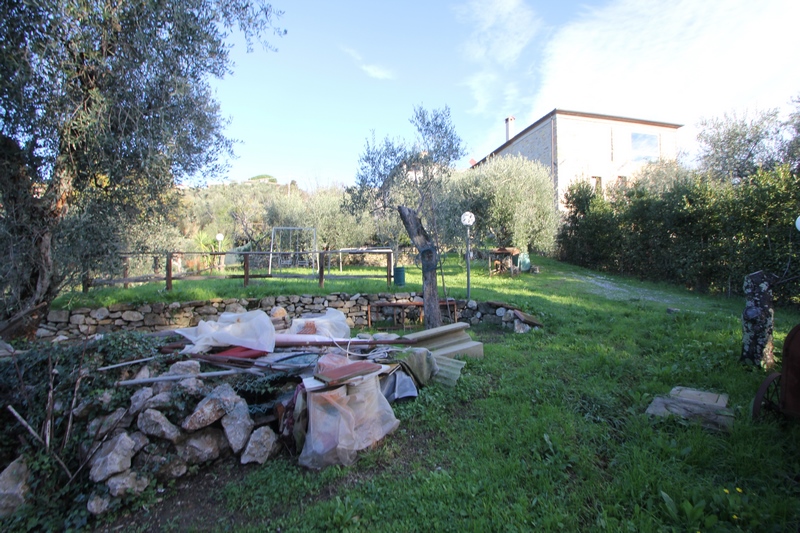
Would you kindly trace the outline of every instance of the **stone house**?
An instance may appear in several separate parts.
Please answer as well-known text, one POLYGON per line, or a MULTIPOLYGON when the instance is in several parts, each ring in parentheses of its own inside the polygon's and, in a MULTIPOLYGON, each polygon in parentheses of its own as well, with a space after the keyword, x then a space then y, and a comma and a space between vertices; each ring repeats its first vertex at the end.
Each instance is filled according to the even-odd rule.
POLYGON ((582 112, 555 109, 515 135, 513 116, 506 119, 506 142, 500 146, 475 165, 480 164, 496 155, 519 155, 538 161, 550 169, 554 184, 555 201, 558 208, 564 211, 563 197, 571 182, 587 179, 596 187, 606 188, 619 184, 624 185, 647 162, 662 159, 676 159, 678 151, 677 130, 683 125, 661 122, 582 112))

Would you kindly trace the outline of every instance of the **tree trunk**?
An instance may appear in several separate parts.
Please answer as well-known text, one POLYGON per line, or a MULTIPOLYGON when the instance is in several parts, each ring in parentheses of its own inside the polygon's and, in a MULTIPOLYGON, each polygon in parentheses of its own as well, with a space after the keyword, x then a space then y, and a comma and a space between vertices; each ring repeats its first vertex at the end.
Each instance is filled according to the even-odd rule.
POLYGON ((441 326, 442 322, 438 293, 436 273, 437 265, 437 253, 434 245, 415 211, 404 206, 399 206, 398 210, 402 221, 412 241, 420 253, 422 268, 422 275, 424 308, 424 329, 429 329, 441 326))
POLYGON ((4 136, 0 141, 0 196, 3 200, 3 229, 6 233, 0 250, 9 263, 4 270, 5 277, 0 284, 7 297, 0 304, 0 336, 7 339, 31 335, 57 293, 58 279, 53 260, 52 246, 53 230, 64 213, 65 188, 59 180, 55 179, 48 184, 43 195, 40 191, 45 187, 31 180, 25 155, 13 139, 4 136))
POLYGON ((746 299, 746 306, 742 314, 743 341, 740 362, 768 369, 774 367, 773 344, 774 313, 772 305, 772 287, 777 280, 777 276, 763 271, 759 271, 746 276, 743 287, 746 299))

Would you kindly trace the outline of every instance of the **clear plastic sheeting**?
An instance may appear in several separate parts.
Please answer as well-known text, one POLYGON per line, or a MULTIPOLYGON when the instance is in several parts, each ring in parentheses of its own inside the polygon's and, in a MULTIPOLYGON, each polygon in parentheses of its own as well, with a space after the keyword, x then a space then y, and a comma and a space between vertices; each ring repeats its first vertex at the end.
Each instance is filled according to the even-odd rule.
POLYGON ((291 327, 287 331, 288 334, 312 334, 334 339, 348 339, 350 336, 350 329, 347 323, 347 319, 344 313, 334 308, 328 308, 325 314, 313 315, 305 315, 299 318, 293 319, 291 327))
POLYGON ((355 423, 356 450, 362 450, 379 441, 386 435, 393 432, 399 425, 399 421, 395 416, 391 406, 380 390, 378 374, 373 374, 360 379, 353 379, 347 386, 348 405, 354 413, 355 423))
POLYGON ((345 385, 332 389, 307 393, 308 427, 302 451, 298 459, 299 464, 308 468, 318 469, 335 464, 350 465, 355 461, 357 451, 367 448, 395 430, 400 425, 389 403, 380 391, 377 372, 369 375, 353 379, 345 385))
POLYGON ((220 314, 217 321, 202 321, 195 327, 177 329, 176 332, 189 340, 192 344, 186 346, 181 353, 205 353, 213 347, 236 346, 241 346, 255 350, 270 352, 275 350, 275 329, 270 318, 264 311, 255 310, 243 313, 231 313, 227 312, 220 314))
POLYGON ((319 469, 330 465, 339 464, 347 466, 352 464, 355 460, 357 455, 355 433, 355 417, 348 405, 345 385, 332 390, 307 393, 308 427, 303 448, 298 460, 299 464, 308 468, 319 469))

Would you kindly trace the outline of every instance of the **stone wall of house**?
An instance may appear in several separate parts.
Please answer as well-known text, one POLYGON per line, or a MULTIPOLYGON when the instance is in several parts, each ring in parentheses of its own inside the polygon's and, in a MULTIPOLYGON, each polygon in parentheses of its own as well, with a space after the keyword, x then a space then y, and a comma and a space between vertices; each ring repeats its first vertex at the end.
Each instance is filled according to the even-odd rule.
MULTIPOLYGON (((372 305, 376 303, 422 302, 422 297, 414 292, 400 293, 355 294, 335 293, 324 296, 302 295, 239 299, 214 299, 210 300, 136 305, 118 304, 94 309, 86 307, 69 310, 51 310, 36 332, 36 336, 42 340, 84 339, 96 334, 125 330, 133 330, 143 332, 153 332, 195 326, 202 320, 215 320, 218 315, 224 312, 241 312, 260 309, 270 314, 276 306, 284 309, 289 318, 299 317, 305 314, 325 312, 327 308, 337 309, 345 314, 349 326, 354 329, 366 328, 368 324, 367 314, 371 311, 373 323, 394 319, 393 315, 404 312, 409 322, 419 317, 419 307, 406 308, 372 305)), ((514 314, 505 312, 511 308, 498 303, 459 300, 456 304, 458 320, 475 325, 486 323, 514 327, 514 314)), ((446 323, 449 318, 443 307, 443 318, 446 323)))

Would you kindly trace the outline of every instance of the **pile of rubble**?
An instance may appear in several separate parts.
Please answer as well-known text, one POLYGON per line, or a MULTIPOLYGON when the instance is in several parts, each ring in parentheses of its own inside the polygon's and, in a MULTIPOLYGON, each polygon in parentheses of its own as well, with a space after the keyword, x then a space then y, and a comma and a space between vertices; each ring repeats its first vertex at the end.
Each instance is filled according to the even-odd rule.
MULTIPOLYGON (((201 465, 222 457, 236 457, 240 463, 263 463, 284 446, 299 455, 298 463, 310 468, 353 463, 358 451, 382 439, 398 426, 389 402, 417 396, 417 389, 433 381, 454 385, 465 362, 453 358, 460 355, 482 357, 483 345, 470 339, 464 330, 470 326, 461 322, 401 337, 393 334, 361 334, 351 339, 344 314, 329 308, 326 314, 292 320, 290 329, 274 330, 289 324, 281 307, 271 319, 262 311, 221 314, 218 321, 202 322, 196 327, 176 331, 185 337, 164 347, 163 351, 181 359, 156 376, 148 360, 131 361, 96 369, 103 372, 121 372, 117 387, 78 403, 71 412, 76 421, 83 421, 91 438, 80 452, 92 482, 105 486, 89 498, 87 509, 95 515, 107 511, 115 498, 143 492, 154 480, 165 482, 185 475, 193 465, 201 465), (226 380, 243 375, 280 381, 282 392, 269 402, 269 410, 255 409, 226 380), (115 408, 113 399, 123 387, 131 391, 127 406, 115 408), (90 412, 103 414, 89 421, 90 412), (244 318, 256 320, 251 325, 244 318)), ((17 460, 0 475, 0 514, 8 501, 11 510, 25 499, 27 469, 17 460)))

